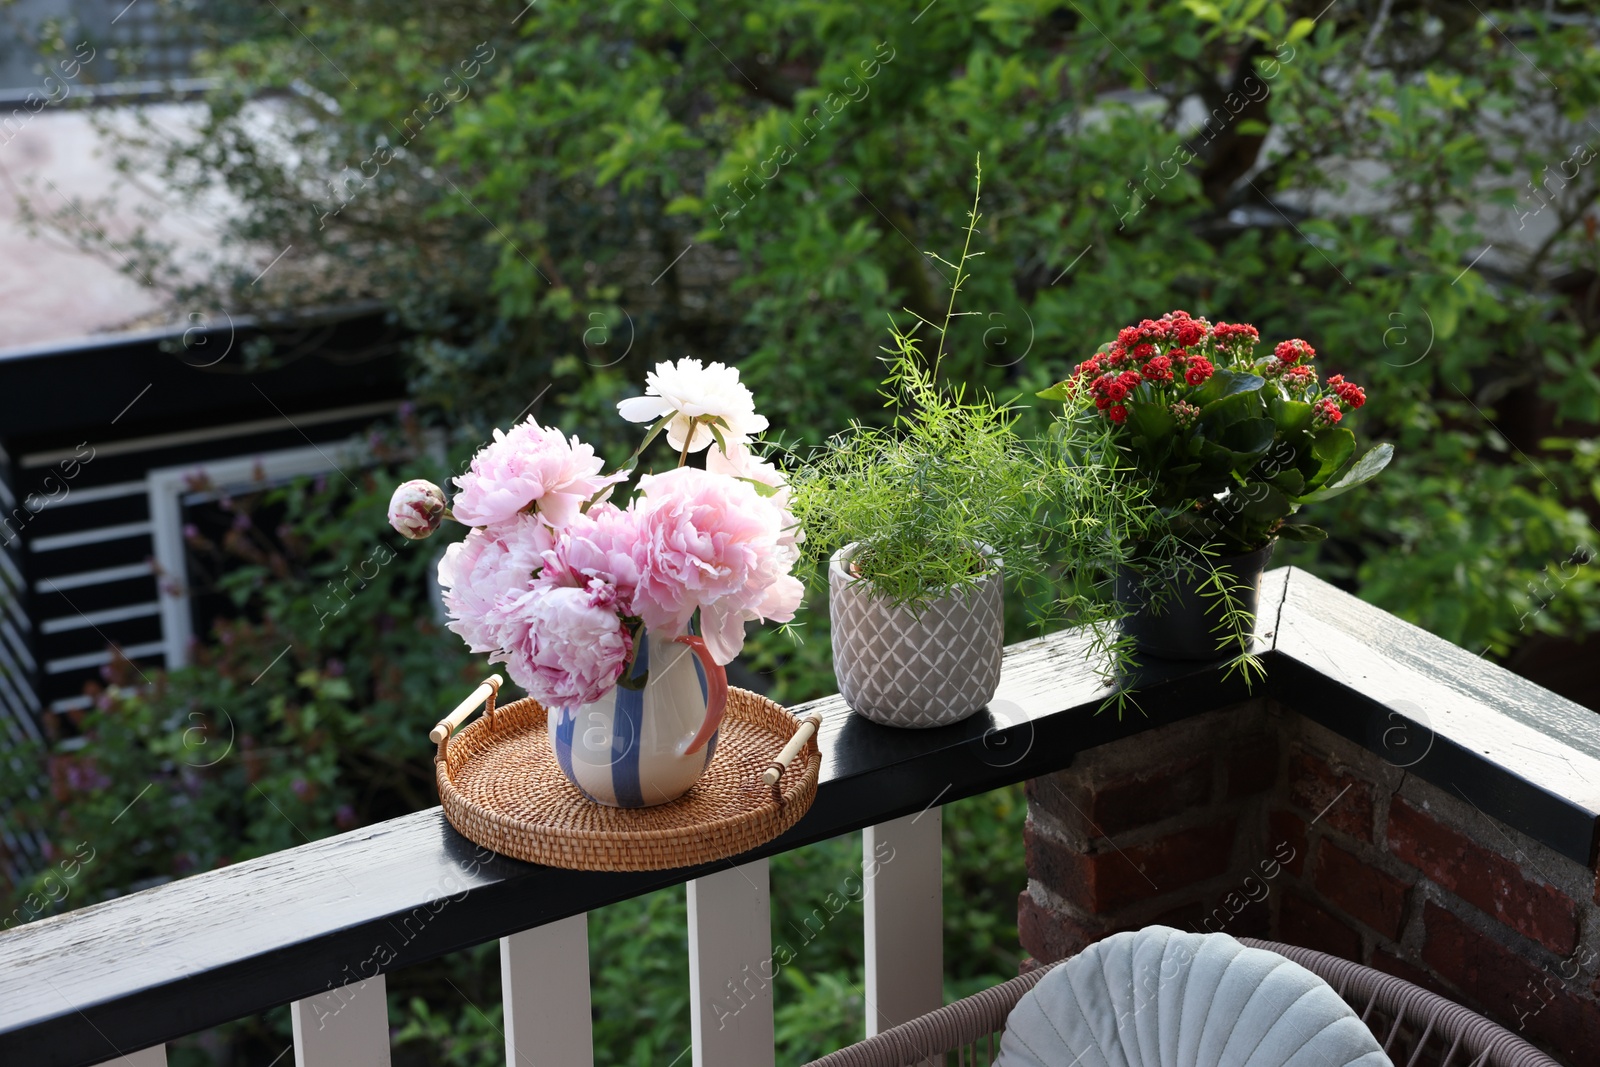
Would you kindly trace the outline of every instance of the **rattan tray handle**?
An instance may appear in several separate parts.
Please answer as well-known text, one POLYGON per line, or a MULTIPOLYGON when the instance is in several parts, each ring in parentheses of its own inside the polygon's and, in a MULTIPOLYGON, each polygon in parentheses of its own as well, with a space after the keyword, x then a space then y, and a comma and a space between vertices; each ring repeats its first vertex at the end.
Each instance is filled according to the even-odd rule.
POLYGON ((494 674, 485 680, 464 700, 435 726, 429 734, 429 739, 440 747, 440 756, 444 754, 444 746, 453 732, 481 705, 486 704, 488 714, 492 716, 496 697, 503 680, 502 675, 494 674))
POLYGON ((762 781, 769 786, 776 786, 782 774, 801 750, 820 727, 822 720, 821 713, 813 712, 801 719, 799 727, 793 736, 778 755, 761 773, 762 781))

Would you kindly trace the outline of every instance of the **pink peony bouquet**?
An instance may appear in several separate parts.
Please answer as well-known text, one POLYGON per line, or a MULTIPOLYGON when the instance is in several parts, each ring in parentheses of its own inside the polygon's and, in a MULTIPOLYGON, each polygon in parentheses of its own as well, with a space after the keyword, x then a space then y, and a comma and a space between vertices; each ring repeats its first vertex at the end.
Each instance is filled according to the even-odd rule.
POLYGON ((750 451, 751 437, 768 426, 734 368, 685 359, 659 365, 648 377, 647 395, 621 401, 618 412, 629 421, 653 423, 634 458, 663 430, 680 457, 677 469, 640 476, 633 498, 621 507, 608 498, 631 474, 630 465, 607 475, 592 447, 529 418, 483 447, 455 482, 457 491, 448 509, 441 488, 419 479, 397 487, 389 511, 390 523, 409 539, 430 536, 448 516, 472 528, 464 540, 449 546, 437 569, 451 628, 474 651, 506 665, 511 678, 547 707, 583 705, 603 698, 626 672, 646 629, 670 638, 686 635, 698 614, 700 634, 716 663, 727 664, 741 652, 747 621, 792 619, 802 597, 802 583, 792 575, 802 535, 788 505, 788 489, 780 471, 750 451), (689 455, 706 450, 705 470, 687 465, 689 455))

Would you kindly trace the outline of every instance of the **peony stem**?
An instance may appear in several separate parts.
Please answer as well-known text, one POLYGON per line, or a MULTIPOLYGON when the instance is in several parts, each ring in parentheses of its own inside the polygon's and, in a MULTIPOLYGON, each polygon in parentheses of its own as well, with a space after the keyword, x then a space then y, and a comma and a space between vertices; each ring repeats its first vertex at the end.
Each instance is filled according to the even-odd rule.
POLYGON ((685 436, 685 441, 680 454, 679 466, 680 468, 686 465, 689 452, 690 444, 698 425, 699 417, 692 418, 685 436))

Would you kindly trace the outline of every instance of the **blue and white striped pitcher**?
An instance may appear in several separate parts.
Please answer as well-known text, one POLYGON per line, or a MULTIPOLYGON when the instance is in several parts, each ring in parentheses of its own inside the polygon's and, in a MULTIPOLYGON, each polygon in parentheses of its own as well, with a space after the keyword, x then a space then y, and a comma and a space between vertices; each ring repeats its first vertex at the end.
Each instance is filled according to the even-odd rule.
POLYGON ((714 662, 701 637, 690 635, 668 640, 643 631, 628 678, 600 700, 589 704, 548 709, 548 732, 560 766, 567 778, 592 800, 608 806, 637 808, 667 803, 680 797, 698 781, 713 756, 718 730, 727 706, 728 684, 724 668, 714 662))

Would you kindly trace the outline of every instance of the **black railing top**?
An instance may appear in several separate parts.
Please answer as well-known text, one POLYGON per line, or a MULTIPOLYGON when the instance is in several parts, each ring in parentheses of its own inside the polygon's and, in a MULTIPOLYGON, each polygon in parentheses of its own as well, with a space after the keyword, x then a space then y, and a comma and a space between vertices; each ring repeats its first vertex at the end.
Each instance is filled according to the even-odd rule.
MULTIPOLYGON (((1301 572, 1287 567, 1265 575, 1256 638, 1269 674, 1252 692, 1216 664, 1150 663, 1136 678, 1141 709, 1122 718, 1101 708, 1108 691, 1087 662, 1088 637, 1070 630, 1008 648, 999 693, 988 709, 955 726, 923 731, 883 728, 853 715, 837 696, 805 706, 823 712, 821 777, 816 802, 794 829, 738 861, 781 852, 1068 766, 1076 752, 1257 696, 1272 697, 1429 780, 1456 790, 1484 811, 1582 864, 1592 862, 1600 817, 1600 717, 1301 572)), ((607 874, 564 871, 499 857, 463 839, 434 808, 30 924, 0 935, 0 1063, 87 1065, 342 985, 674 884, 735 862, 652 873, 607 874)), ((429 759, 428 723, 417 723, 417 760, 429 759)))

